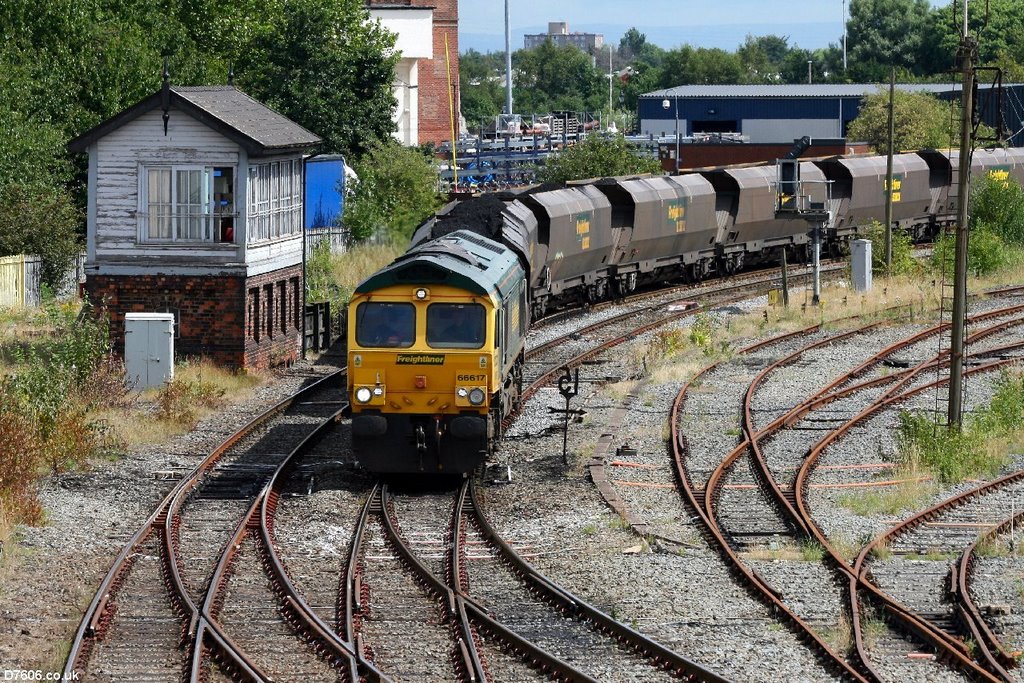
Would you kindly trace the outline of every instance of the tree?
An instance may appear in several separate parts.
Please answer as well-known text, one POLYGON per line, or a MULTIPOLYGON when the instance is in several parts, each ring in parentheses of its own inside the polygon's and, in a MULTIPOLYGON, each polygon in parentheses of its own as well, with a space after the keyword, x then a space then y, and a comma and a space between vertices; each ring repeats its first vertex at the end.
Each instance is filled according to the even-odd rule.
MULTIPOLYGON (((1024 33, 1024 4, 1017 0, 989 0, 969 4, 969 24, 971 35, 976 37, 978 42, 978 64, 988 65, 998 62, 1005 68, 1012 70, 1024 63, 1024 41, 1020 40, 1024 33)), ((963 5, 958 2, 933 10, 926 25, 926 38, 921 54, 922 65, 926 73, 941 73, 956 67, 955 61, 960 39, 963 5)), ((1004 82, 1016 82, 1010 79, 1004 76, 1004 82)))
POLYGON ((500 72, 495 59, 497 53, 483 54, 475 50, 470 50, 460 55, 460 74, 461 112, 471 130, 485 119, 492 119, 504 109, 503 65, 500 72))
POLYGON ((513 54, 513 79, 515 108, 521 113, 532 112, 543 113, 556 110, 579 111, 597 111, 604 107, 607 95, 606 82, 594 66, 590 56, 574 46, 556 47, 550 40, 531 50, 519 50, 513 54))
POLYGON ((249 94, 324 138, 323 151, 358 155, 395 130, 392 118, 395 100, 391 89, 399 56, 394 50, 395 36, 384 29, 379 22, 371 22, 363 0, 303 0, 285 3, 279 19, 261 30, 239 55, 238 82, 249 94))
POLYGON ((409 238, 413 229, 442 204, 437 189, 437 172, 432 159, 417 148, 406 148, 390 138, 382 142, 373 143, 367 153, 357 160, 354 166, 360 179, 354 184, 354 192, 345 205, 344 222, 354 240, 362 240, 374 235, 385 235, 409 238))
POLYGON ((783 63, 790 50, 788 43, 788 37, 782 37, 775 35, 760 36, 758 37, 748 34, 744 42, 737 50, 737 54, 743 66, 745 74, 744 78, 746 82, 754 84, 759 83, 773 83, 779 80, 783 63))
MULTIPOLYGON (((959 116, 950 113, 951 104, 942 102, 930 94, 921 92, 915 93, 897 90, 894 94, 894 149, 898 151, 949 146, 951 140, 959 139, 959 116)), ((848 139, 869 142, 879 155, 888 152, 888 89, 880 89, 878 93, 866 95, 862 101, 858 116, 849 124, 848 139)))
POLYGON ((551 157, 539 173, 540 178, 546 182, 564 183, 571 180, 623 175, 644 174, 661 174, 661 169, 657 160, 639 155, 634 146, 628 143, 620 136, 605 137, 589 136, 583 141, 564 150, 556 156, 551 157))
POLYGON ((916 75, 922 75, 924 71, 919 59, 925 43, 926 30, 930 14, 929 0, 850 0, 850 15, 847 26, 850 77, 856 82, 880 82, 887 79, 891 66, 904 67, 916 75))

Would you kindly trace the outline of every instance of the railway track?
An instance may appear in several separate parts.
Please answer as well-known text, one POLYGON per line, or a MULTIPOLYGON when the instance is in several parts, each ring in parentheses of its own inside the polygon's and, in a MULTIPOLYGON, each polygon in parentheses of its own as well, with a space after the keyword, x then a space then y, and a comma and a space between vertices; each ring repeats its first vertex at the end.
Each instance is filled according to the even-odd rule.
MULTIPOLYGON (((696 680, 723 680, 720 676, 650 639, 561 588, 525 561, 532 549, 505 543, 487 521, 476 497, 466 491, 453 508, 449 494, 411 498, 382 490, 368 501, 361 521, 352 521, 353 500, 368 489, 369 481, 327 484, 339 465, 331 452, 315 453, 317 442, 336 422, 343 397, 301 394, 276 406, 230 439, 177 485, 125 548, 84 617, 66 669, 113 680, 140 679, 143 673, 196 680, 504 680, 552 677, 570 680, 605 680, 612 670, 632 680, 656 680, 664 676, 696 680), (313 538, 300 539, 305 501, 316 489, 337 492, 344 487, 333 550, 309 551, 313 538), (432 644, 430 658, 406 657, 409 642, 432 644), (425 623, 432 628, 395 637, 399 627, 425 623), (275 445, 277 438, 294 445, 290 450, 275 445), (158 656, 138 657, 140 647, 158 656)), ((841 421, 836 415, 807 417, 854 394, 853 376, 865 376, 857 390, 877 392, 862 402, 880 409, 935 384, 928 372, 941 372, 943 357, 921 357, 936 326, 882 355, 877 354, 798 404, 766 384, 786 385, 781 370, 809 351, 793 338, 789 354, 775 347, 761 361, 740 363, 721 379, 742 389, 735 397, 744 406, 744 420, 737 420, 741 449, 726 467, 688 469, 677 461, 677 475, 694 489, 691 503, 723 546, 739 552, 735 567, 840 676, 854 680, 877 678, 862 652, 849 660, 816 635, 820 619, 791 610, 762 572, 749 570, 742 555, 768 538, 799 540, 819 533, 801 498, 811 467, 758 451, 796 451, 792 445, 771 446, 801 420, 819 420, 804 432, 825 431, 841 421), (716 507, 725 496, 744 496, 765 481, 756 528, 716 507), (897 368, 884 379, 876 369, 886 358, 897 368)), ((871 585, 879 566, 865 547, 863 565, 845 571, 857 594, 887 606, 918 638, 955 641, 968 629, 1002 663, 1008 655, 971 601, 967 584, 980 521, 1009 511, 1000 508, 957 523, 973 530, 943 545, 942 553, 962 557, 963 571, 952 574, 954 603, 941 615, 920 605, 897 585, 871 585)), ((694 312, 674 301, 637 308, 573 333, 572 346, 561 339, 531 350, 531 364, 545 367, 530 374, 536 392, 565 367, 580 364, 621 343, 694 312)), ((1012 343, 1019 306, 988 314, 993 323, 971 337, 971 344, 997 360, 981 361, 974 373, 1009 364, 1021 345, 1012 343)), ((966 650, 952 642, 948 658, 978 677, 992 676, 993 666, 957 660, 966 650)), ((921 549, 914 524, 891 537, 921 549)), ((838 343, 838 334, 816 331, 822 346, 838 343)), ((671 438, 686 463, 685 436, 671 438)), ((846 335, 875 333, 874 324, 846 335)), ((666 535, 665 542, 686 543, 666 535)))

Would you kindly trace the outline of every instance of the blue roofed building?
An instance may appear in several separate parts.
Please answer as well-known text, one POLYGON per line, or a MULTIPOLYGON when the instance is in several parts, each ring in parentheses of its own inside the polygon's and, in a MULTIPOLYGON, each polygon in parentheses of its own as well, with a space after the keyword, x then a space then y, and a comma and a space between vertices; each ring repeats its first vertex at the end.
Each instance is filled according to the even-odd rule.
MULTIPOLYGON (((802 85, 686 85, 646 93, 639 98, 638 115, 640 131, 644 135, 674 137, 678 129, 678 136, 695 138, 722 133, 739 133, 745 142, 775 144, 786 143, 805 136, 816 138, 845 138, 849 123, 857 116, 862 98, 868 94, 887 91, 888 85, 868 84, 806 84, 802 85)), ((1024 84, 1004 85, 1002 108, 1004 128, 1009 131, 1011 145, 1024 146, 1024 84)), ((960 84, 942 84, 896 84, 898 90, 910 92, 929 92, 944 100, 960 99, 960 84)), ((979 98, 984 106, 983 121, 994 128, 997 122, 996 89, 990 84, 979 84, 979 98)))

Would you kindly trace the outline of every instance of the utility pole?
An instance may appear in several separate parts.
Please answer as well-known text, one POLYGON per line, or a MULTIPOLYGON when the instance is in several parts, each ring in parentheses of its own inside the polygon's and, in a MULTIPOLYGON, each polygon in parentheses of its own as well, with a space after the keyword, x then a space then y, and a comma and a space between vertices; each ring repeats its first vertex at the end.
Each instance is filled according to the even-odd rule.
POLYGON ((845 74, 847 67, 847 25, 846 4, 846 0, 843 0, 843 69, 845 74))
POLYGON ((894 102, 895 66, 891 69, 889 93, 888 114, 888 141, 886 187, 885 224, 884 254, 887 277, 891 277, 892 255, 892 239, 893 181, 894 128, 894 102))
POLYGON ((950 371, 947 421, 949 428, 959 430, 962 422, 963 359, 966 316, 969 182, 971 169, 973 88, 974 79, 973 60, 976 44, 968 32, 968 0, 964 1, 963 33, 960 45, 962 65, 962 93, 961 138, 958 185, 958 204, 956 234, 953 308, 951 323, 950 371))
POLYGON ((505 55, 506 77, 506 112, 510 117, 513 113, 512 90, 511 43, 510 13, 509 6, 509 0, 505 0, 505 55))

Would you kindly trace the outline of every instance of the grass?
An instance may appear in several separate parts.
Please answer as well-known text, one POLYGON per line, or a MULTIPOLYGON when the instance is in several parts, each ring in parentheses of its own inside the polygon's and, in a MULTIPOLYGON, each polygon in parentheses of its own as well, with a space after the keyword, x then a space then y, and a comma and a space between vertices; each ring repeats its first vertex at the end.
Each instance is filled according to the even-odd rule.
POLYGON ((849 564, 855 560, 863 545, 871 539, 863 542, 845 535, 837 535, 828 539, 830 545, 837 555, 849 564))
MULTIPOLYGON (((879 515, 896 516, 904 512, 921 508, 937 491, 936 485, 930 481, 907 481, 896 485, 881 488, 842 494, 836 500, 837 504, 850 510, 859 516, 870 516, 879 515)), ((899 469, 893 473, 893 479, 915 479, 921 476, 915 469, 899 469)))
POLYGON ((882 616, 876 613, 865 615, 861 622, 861 628, 863 636, 867 649, 874 649, 877 645, 879 640, 888 633, 889 628, 882 616))
POLYGON ((841 612, 836 626, 829 628, 822 629, 821 634, 822 639, 837 653, 843 653, 849 651, 853 644, 853 632, 847 612, 841 612))
POLYGON ((163 441, 192 428, 198 420, 227 404, 248 398, 254 388, 267 380, 263 375, 231 372, 204 361, 187 361, 176 367, 176 379, 160 389, 140 393, 125 386, 123 366, 111 355, 105 320, 80 313, 81 304, 50 302, 38 309, 2 313, 0 324, 0 442, 5 445, 0 451, 0 541, 6 546, 3 563, 14 561, 11 542, 18 526, 44 524, 45 512, 37 496, 38 480, 48 475, 92 467, 94 463, 115 458, 133 446, 163 441))
POLYGON ((609 383, 602 386, 601 392, 614 401, 621 401, 635 389, 638 383, 635 381, 621 381, 619 382, 609 383))

